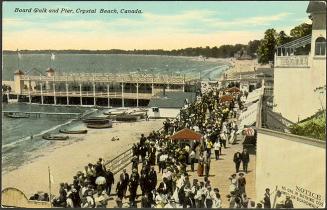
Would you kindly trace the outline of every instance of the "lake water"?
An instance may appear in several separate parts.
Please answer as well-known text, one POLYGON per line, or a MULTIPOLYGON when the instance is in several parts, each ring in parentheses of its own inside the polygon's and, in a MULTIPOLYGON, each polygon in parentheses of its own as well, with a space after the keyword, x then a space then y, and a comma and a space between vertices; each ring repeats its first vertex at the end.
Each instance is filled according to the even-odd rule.
MULTIPOLYGON (((71 54, 57 54, 54 62, 50 62, 50 55, 34 54, 23 55, 19 63, 16 55, 3 55, 3 65, 2 80, 13 80, 13 74, 19 68, 34 75, 44 74, 46 69, 50 66, 60 73, 65 72, 81 73, 86 72, 90 73, 94 72, 103 73, 135 72, 140 71, 144 72, 165 74, 178 73, 189 75, 198 75, 201 71, 201 78, 216 80, 222 72, 228 68, 228 64, 224 62, 210 62, 199 59, 194 59, 182 57, 156 56, 126 55, 93 55, 71 54)), ((34 158, 37 150, 56 144, 56 142, 47 141, 42 139, 42 135, 48 132, 57 133, 61 127, 79 128, 83 128, 83 123, 66 118, 51 117, 31 118, 23 118, 15 119, 2 116, 2 173, 6 172, 15 168, 34 158)), ((30 111, 72 113, 82 113, 92 108, 25 104, 7 104, 3 103, 2 107, 4 111, 30 111)), ((99 114, 99 112, 95 112, 93 115, 99 114)))

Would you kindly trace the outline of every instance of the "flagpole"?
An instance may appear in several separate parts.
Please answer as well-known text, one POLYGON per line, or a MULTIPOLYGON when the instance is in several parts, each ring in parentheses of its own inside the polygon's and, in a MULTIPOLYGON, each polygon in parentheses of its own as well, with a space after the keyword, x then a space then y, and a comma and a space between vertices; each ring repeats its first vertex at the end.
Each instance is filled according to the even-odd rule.
POLYGON ((275 194, 272 208, 275 208, 276 201, 277 197, 277 193, 278 187, 276 184, 275 194))
POLYGON ((17 48, 17 68, 19 71, 20 65, 20 63, 19 65, 20 61, 19 51, 17 48))
POLYGON ((50 168, 48 165, 48 171, 49 175, 48 179, 49 177, 49 199, 51 209, 52 207, 52 203, 51 200, 52 202, 51 193, 51 179, 50 175, 51 177, 50 172, 50 168))
POLYGON ((49 68, 51 68, 51 65, 52 55, 50 50, 50 55, 49 64, 49 68))

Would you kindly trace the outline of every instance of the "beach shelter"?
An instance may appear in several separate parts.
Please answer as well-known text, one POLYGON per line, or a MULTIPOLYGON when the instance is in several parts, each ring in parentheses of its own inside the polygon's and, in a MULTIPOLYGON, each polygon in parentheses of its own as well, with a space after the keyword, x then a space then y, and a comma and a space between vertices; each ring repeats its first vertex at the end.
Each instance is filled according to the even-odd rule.
POLYGON ((226 92, 235 93, 240 92, 240 89, 236 87, 233 87, 228 89, 227 88, 226 92))
POLYGON ((220 102, 228 102, 233 101, 234 97, 233 99, 233 96, 229 95, 224 95, 219 98, 220 102))
POLYGON ((196 132, 190 129, 186 128, 183 129, 177 132, 171 136, 169 137, 173 140, 193 140, 200 141, 202 137, 202 134, 196 132))
POLYGON ((186 145, 190 146, 191 149, 194 145, 195 141, 201 142, 200 141, 202 138, 202 134, 196 132, 190 129, 186 128, 185 128, 181 130, 176 132, 176 133, 169 137, 173 141, 178 141, 181 146, 186 145))

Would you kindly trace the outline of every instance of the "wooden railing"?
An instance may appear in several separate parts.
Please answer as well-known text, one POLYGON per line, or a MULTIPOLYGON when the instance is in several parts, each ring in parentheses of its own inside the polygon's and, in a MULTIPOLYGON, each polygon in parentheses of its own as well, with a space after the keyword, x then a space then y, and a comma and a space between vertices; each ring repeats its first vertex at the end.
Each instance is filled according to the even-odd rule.
POLYGON ((67 74, 55 75, 54 77, 42 76, 22 75, 22 80, 29 81, 29 80, 34 81, 53 81, 58 82, 56 81, 67 82, 101 82, 108 83, 106 82, 114 83, 118 83, 122 82, 127 83, 149 83, 164 84, 168 83, 173 84, 185 84, 185 82, 191 81, 196 78, 191 76, 177 75, 171 75, 149 74, 101 74, 97 73, 93 74, 81 73, 83 74, 67 74))
POLYGON ((300 55, 296 56, 276 56, 275 59, 275 67, 308 67, 308 55, 300 55))
MULTIPOLYGON (((131 163, 131 161, 133 153, 132 148, 130 148, 128 149, 114 158, 106 162, 105 163, 106 168, 110 170, 114 175, 121 171, 123 169, 131 163)), ((163 130, 164 126, 157 130, 159 131, 163 130)))

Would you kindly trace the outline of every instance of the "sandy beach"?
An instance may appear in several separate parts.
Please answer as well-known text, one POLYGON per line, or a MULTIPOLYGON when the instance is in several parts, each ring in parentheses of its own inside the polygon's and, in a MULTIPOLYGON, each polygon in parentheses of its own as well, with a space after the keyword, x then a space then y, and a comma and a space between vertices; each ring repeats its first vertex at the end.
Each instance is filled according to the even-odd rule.
POLYGON ((58 194, 59 183, 64 182, 72 183, 72 178, 78 170, 82 171, 87 163, 95 163, 100 156, 105 160, 109 160, 113 158, 131 147, 133 143, 138 142, 141 134, 143 133, 147 135, 153 130, 161 129, 163 120, 151 120, 149 121, 143 121, 131 123, 115 123, 112 128, 99 130, 93 129, 89 129, 89 133, 81 135, 70 135, 72 142, 57 142, 54 146, 40 152, 39 157, 13 171, 3 174, 2 179, 2 189, 9 187, 14 187, 23 191, 26 195, 28 197, 39 191, 48 192, 49 190, 49 183, 48 166, 50 167, 54 182, 52 185, 52 194, 58 194), (118 136, 121 141, 110 141, 113 136, 118 136))

